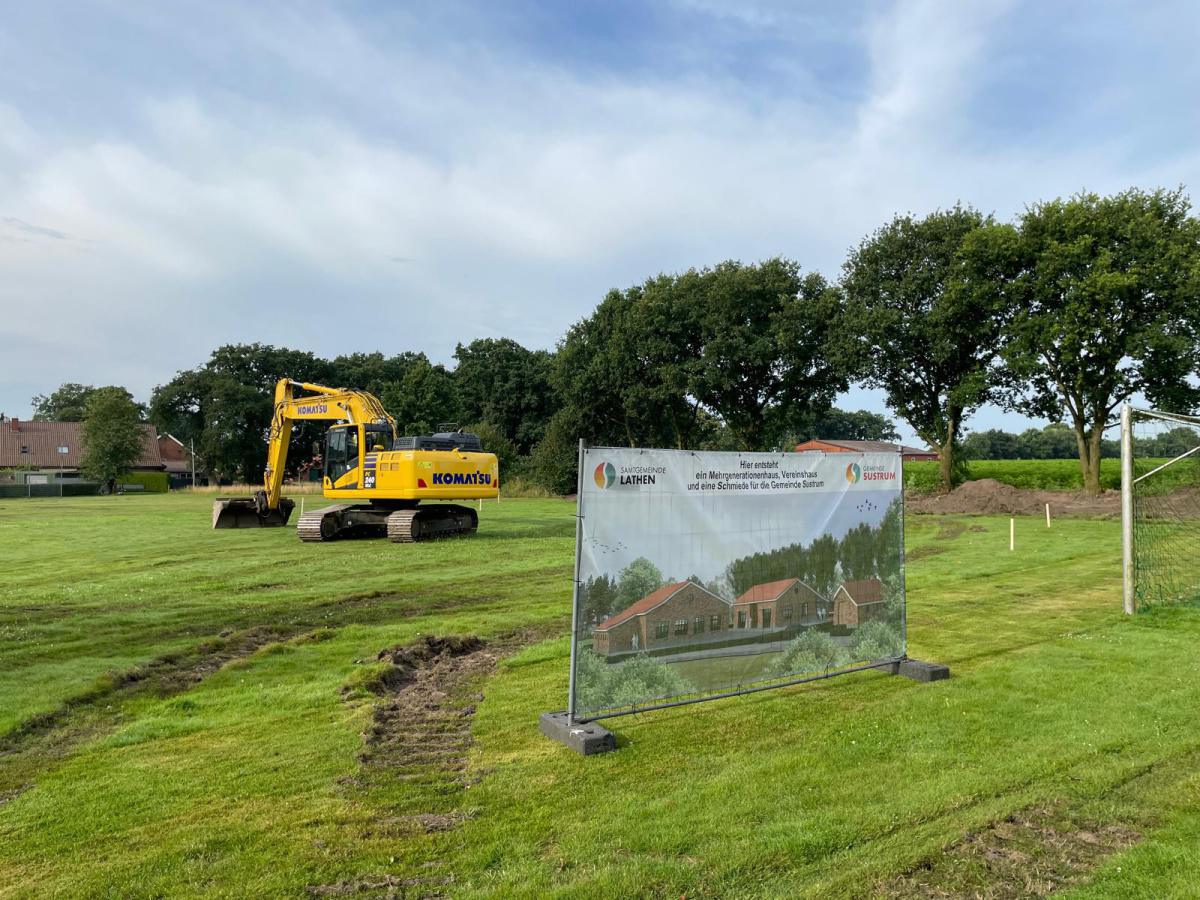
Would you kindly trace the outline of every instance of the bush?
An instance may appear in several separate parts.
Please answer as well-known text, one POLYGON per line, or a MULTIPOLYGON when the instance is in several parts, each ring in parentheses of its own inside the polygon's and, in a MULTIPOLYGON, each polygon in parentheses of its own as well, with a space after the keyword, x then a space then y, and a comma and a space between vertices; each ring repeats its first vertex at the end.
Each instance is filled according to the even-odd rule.
POLYGON ((501 484, 501 496, 507 498, 534 498, 543 499, 561 496, 551 492, 539 484, 521 475, 511 476, 501 484))
POLYGON ((694 686, 675 670, 643 653, 624 662, 609 664, 593 651, 580 649, 576 675, 577 706, 582 711, 593 712, 599 710, 639 705, 658 699, 678 696, 695 692, 694 686))
POLYGON ((462 429, 467 432, 476 434, 479 438, 485 451, 495 454, 498 459, 501 485, 516 474, 514 467, 518 464, 519 454, 517 447, 504 433, 499 427, 487 422, 481 422, 462 429))
POLYGON ((875 620, 863 624, 855 630, 851 643, 852 654, 856 660, 872 660, 900 656, 903 652, 902 640, 897 630, 883 621, 875 620))
POLYGON ((118 485, 141 485, 146 492, 165 493, 169 490, 169 475, 165 472, 130 472, 117 478, 118 485))
POLYGON ((534 447, 530 458, 529 471, 535 481, 551 493, 561 495, 574 493, 577 488, 578 440, 572 433, 561 412, 551 419, 543 439, 534 447))
POLYGON ((772 668, 773 674, 780 676, 835 669, 847 664, 849 659, 845 651, 828 633, 814 630, 808 630, 789 643, 783 654, 774 664, 772 668))

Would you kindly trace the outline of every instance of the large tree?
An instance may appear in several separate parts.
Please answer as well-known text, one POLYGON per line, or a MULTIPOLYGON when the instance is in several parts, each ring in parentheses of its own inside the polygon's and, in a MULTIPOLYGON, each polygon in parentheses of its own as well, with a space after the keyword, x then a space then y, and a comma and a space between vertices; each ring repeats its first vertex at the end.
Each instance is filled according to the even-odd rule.
POLYGON ((899 216, 864 240, 844 264, 843 286, 848 300, 840 345, 847 360, 868 386, 884 389, 887 403, 924 441, 939 451, 942 489, 950 490, 955 466, 955 452, 963 423, 976 408, 996 396, 996 347, 1005 318, 1006 304, 1002 281, 1015 265, 1016 232, 967 207, 958 206, 919 218, 899 216))
POLYGON ((613 290, 589 317, 573 327, 559 346, 553 378, 563 404, 559 427, 577 426, 588 441, 640 446, 694 447, 722 442, 722 426, 741 449, 767 449, 791 420, 815 410, 827 410, 835 394, 846 386, 846 377, 829 361, 827 347, 840 319, 840 295, 817 274, 801 275, 797 263, 773 258, 755 266, 727 260, 713 268, 659 276, 624 291, 613 290))
POLYGON ((647 319, 658 313, 647 313, 641 305, 646 286, 638 286, 624 291, 612 290, 588 317, 571 327, 561 342, 552 368, 552 383, 563 405, 548 426, 547 440, 553 438, 567 453, 579 437, 595 444, 634 446, 687 446, 687 424, 694 420, 693 402, 687 397, 679 375, 660 358, 653 364, 646 364, 650 351, 645 342, 658 340, 647 333, 647 319))
POLYGON ((679 298, 684 303, 699 302, 700 350, 689 385, 689 392, 726 423, 743 450, 763 450, 769 448, 788 418, 804 412, 827 409, 838 392, 848 387, 845 373, 829 359, 830 342, 841 321, 841 296, 816 272, 802 277, 797 263, 775 257, 755 266, 728 261, 701 273, 693 290, 679 298))
POLYGON ((461 407, 457 387, 452 374, 443 365, 431 363, 423 354, 418 354, 400 381, 386 384, 380 393, 380 399, 384 406, 394 417, 402 433, 413 434, 429 432, 441 424, 461 424, 461 407))
POLYGON ((119 477, 130 471, 142 455, 145 434, 142 428, 140 410, 124 389, 109 387, 94 390, 88 399, 82 424, 82 438, 84 451, 81 468, 86 476, 101 483, 111 490, 119 477))
POLYGON ((900 438, 893 421, 886 416, 866 410, 849 411, 831 407, 827 409, 810 411, 789 421, 787 428, 779 443, 779 449, 790 450, 795 443, 812 439, 841 440, 869 440, 891 442, 898 442, 900 438))
POLYGON ((543 437, 548 422, 559 404, 550 380, 553 355, 543 350, 529 350, 511 339, 485 338, 457 345, 454 356, 457 361, 454 377, 462 407, 462 415, 469 421, 490 423, 500 430, 523 452, 527 452, 543 437))
POLYGON ((377 351, 368 353, 353 353, 339 356, 330 361, 328 378, 333 386, 367 391, 377 396, 382 396, 386 386, 402 382, 413 366, 428 360, 423 353, 408 351, 389 356, 377 351))
POLYGON ((1009 282, 1018 309, 1007 331, 1003 355, 1015 385, 1010 402, 1015 409, 1056 420, 1066 418, 1073 427, 1085 489, 1092 494, 1100 492, 1099 474, 1103 434, 1120 402, 1138 392, 1152 403, 1176 410, 1191 410, 1200 400, 1194 377, 1200 370, 1197 336, 1200 313, 1200 223, 1190 215, 1190 202, 1181 190, 1147 192, 1133 189, 1106 198, 1087 193, 1033 205, 1020 218, 1020 272, 1009 282))
MULTIPOLYGON (((333 374, 330 363, 307 352, 260 344, 223 346, 215 350, 206 365, 178 373, 171 381, 156 388, 151 401, 151 419, 157 427, 185 442, 194 438, 198 455, 204 458, 211 472, 224 480, 259 481, 266 461, 267 437, 272 416, 275 384, 282 377, 318 383, 328 382, 333 374)), ((294 446, 304 449, 291 457, 294 462, 307 457, 310 444, 319 439, 325 427, 319 423, 305 423, 295 429, 294 446)))
MULTIPOLYGON (((41 421, 79 422, 84 421, 88 402, 98 390, 114 390, 121 393, 133 403, 133 397, 124 387, 110 386, 102 388, 76 383, 64 383, 48 395, 37 395, 31 399, 34 410, 33 419, 41 421)), ((134 402, 139 416, 144 419, 147 411, 144 405, 134 402)))

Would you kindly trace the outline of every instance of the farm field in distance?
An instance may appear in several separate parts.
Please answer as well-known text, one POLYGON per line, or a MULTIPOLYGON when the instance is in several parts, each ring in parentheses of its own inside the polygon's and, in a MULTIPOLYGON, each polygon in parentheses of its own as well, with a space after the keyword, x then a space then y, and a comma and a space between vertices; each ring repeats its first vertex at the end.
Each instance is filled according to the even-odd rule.
POLYGON ((908 516, 909 653, 951 665, 952 680, 928 686, 872 672, 703 705, 614 719, 621 749, 604 757, 581 759, 537 733, 538 713, 565 705, 575 505, 558 499, 486 502, 474 538, 418 545, 370 541, 301 545, 292 529, 210 530, 211 493, 51 500, 0 500, 0 897, 214 895, 717 896, 1016 896, 1004 874, 1077 897, 1187 896, 1200 879, 1200 737, 1194 728, 1200 692, 1200 610, 1162 609, 1127 620, 1120 612, 1119 525, 1112 520, 1018 518, 1016 553, 1008 553, 1008 517, 908 516), (431 636, 478 636, 500 660, 436 667, 410 681, 439 712, 407 708, 379 651, 416 645, 431 636))

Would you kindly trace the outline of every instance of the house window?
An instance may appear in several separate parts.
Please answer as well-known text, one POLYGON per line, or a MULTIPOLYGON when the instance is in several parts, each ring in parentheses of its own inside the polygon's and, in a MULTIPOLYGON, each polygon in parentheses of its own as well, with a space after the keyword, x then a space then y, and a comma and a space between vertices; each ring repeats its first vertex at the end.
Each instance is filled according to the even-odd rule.
POLYGON ((705 630, 705 621, 703 617, 695 617, 693 621, 693 634, 703 634, 705 630))
POLYGON ((668 637, 668 632, 669 626, 667 622, 664 621, 655 623, 655 635, 656 639, 664 639, 668 637))
POLYGON ((686 635, 688 631, 688 623, 687 619, 680 619, 675 621, 675 626, 674 631, 676 635, 686 635))
POLYGON ((715 631, 720 630, 720 615, 711 615, 710 618, 710 630, 715 631))
POLYGON ((801 605, 801 617, 808 617, 808 603, 806 602, 801 605))
POLYGON ((762 618, 762 628, 771 628, 771 623, 772 611, 769 609, 764 609, 761 614, 762 618))
POLYGON ((786 604, 783 608, 783 619, 788 620, 792 619, 793 615, 793 608, 792 604, 786 604))
POLYGON ((745 610, 740 610, 737 614, 737 628, 746 628, 746 614, 745 610))

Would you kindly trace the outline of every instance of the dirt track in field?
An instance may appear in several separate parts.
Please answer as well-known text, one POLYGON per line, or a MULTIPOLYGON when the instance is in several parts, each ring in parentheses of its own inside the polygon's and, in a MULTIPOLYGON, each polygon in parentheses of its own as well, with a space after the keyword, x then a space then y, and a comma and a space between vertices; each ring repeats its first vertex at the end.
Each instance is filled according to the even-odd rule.
POLYGON ((1101 823, 1078 818, 1060 804, 1031 807, 964 837, 915 868, 878 886, 877 895, 887 897, 947 898, 972 897, 987 900, 1046 896, 1064 888, 1086 883, 1091 873, 1104 859, 1129 847, 1141 838, 1139 832, 1123 824, 1101 823))

